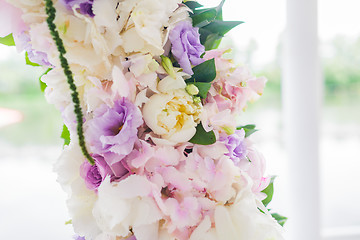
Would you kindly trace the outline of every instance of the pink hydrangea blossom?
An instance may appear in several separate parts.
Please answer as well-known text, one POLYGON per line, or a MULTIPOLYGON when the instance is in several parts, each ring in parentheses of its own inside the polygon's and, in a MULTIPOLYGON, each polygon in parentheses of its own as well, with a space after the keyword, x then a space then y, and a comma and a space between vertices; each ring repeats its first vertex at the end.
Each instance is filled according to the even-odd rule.
POLYGON ((245 109, 249 101, 253 101, 262 95, 267 79, 263 77, 258 78, 251 74, 251 73, 245 66, 235 66, 232 61, 221 56, 227 51, 215 50, 210 50, 204 55, 204 59, 207 60, 214 58, 216 67, 217 75, 216 79, 215 79, 209 92, 215 101, 220 112, 226 109, 230 109, 234 113, 239 113, 245 109))

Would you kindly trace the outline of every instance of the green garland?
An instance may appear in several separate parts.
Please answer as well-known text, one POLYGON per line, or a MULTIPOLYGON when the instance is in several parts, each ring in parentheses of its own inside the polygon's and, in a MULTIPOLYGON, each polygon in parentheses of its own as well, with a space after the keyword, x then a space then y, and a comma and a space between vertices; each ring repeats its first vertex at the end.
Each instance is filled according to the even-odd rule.
POLYGON ((83 115, 82 110, 80 104, 79 95, 77 91, 76 85, 74 84, 74 80, 67 59, 63 56, 66 52, 63 43, 62 39, 61 39, 54 23, 56 13, 56 9, 54 8, 52 0, 44 0, 46 9, 45 9, 47 16, 47 21, 48 27, 57 47, 59 54, 59 58, 66 77, 71 91, 72 101, 74 104, 74 112, 76 116, 77 122, 77 132, 79 140, 79 144, 83 154, 86 157, 90 164, 94 165, 94 159, 92 158, 87 150, 85 143, 85 139, 83 131, 83 115))

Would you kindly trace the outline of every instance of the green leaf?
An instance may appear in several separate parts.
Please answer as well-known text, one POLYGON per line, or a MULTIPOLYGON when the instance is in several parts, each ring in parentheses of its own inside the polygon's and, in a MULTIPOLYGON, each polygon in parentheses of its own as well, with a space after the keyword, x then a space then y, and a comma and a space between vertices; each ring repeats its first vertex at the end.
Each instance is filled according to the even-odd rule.
POLYGON ((265 205, 263 206, 267 206, 271 201, 273 197, 274 188, 273 184, 276 177, 277 176, 272 176, 270 182, 270 183, 267 188, 262 191, 262 192, 266 194, 268 196, 261 202, 265 205))
POLYGON ((223 16, 222 9, 221 7, 219 11, 218 9, 218 13, 216 18, 214 19, 219 20, 223 20, 223 16))
POLYGON ((211 9, 202 10, 201 13, 197 12, 196 14, 192 15, 193 25, 195 27, 199 27, 199 28, 207 25, 216 19, 217 13, 216 9, 214 8, 209 8, 211 9))
POLYGON ((67 145, 71 144, 70 143, 70 133, 66 125, 64 123, 62 132, 61 134, 61 138, 64 139, 64 146, 67 145))
POLYGON ((207 96, 209 89, 210 91, 211 83, 199 82, 193 82, 195 83, 191 83, 194 84, 199 90, 199 91, 198 95, 203 99, 205 99, 207 96))
POLYGON ((219 13, 221 11, 223 6, 225 2, 225 0, 222 0, 218 6, 216 8, 219 13))
MULTIPOLYGON (((201 22, 207 22, 209 23, 216 19, 218 20, 222 20, 222 8, 225 1, 226 0, 222 0, 220 4, 216 7, 211 8, 193 9, 193 14, 190 14, 191 17, 194 21, 194 16, 197 21, 198 18, 196 17, 200 15, 203 16, 199 19, 203 21, 199 21, 201 22), (205 14, 206 12, 206 18, 204 14, 205 14), (211 13, 211 14, 208 13, 212 12, 211 13)), ((195 26, 200 27, 199 25, 205 26, 202 24, 200 24, 195 26)), ((194 27, 196 23, 193 22, 194 27)))
POLYGON ((217 49, 219 46, 221 42, 222 38, 223 37, 217 34, 211 34, 209 35, 208 35, 204 44, 205 50, 208 51, 213 49, 217 49))
POLYGON ((191 78, 186 80, 187 83, 202 82, 211 82, 215 79, 216 75, 215 59, 210 59, 198 65, 193 68, 192 69, 194 73, 192 77, 191 78))
POLYGON ((6 45, 9 46, 15 46, 15 42, 14 41, 13 36, 14 35, 10 34, 4 37, 0 37, 0 44, 6 45))
POLYGON ((216 138, 214 132, 212 131, 206 132, 201 123, 196 127, 196 132, 192 139, 191 138, 189 142, 196 144, 203 145, 210 145, 216 142, 216 138))
POLYGON ((195 1, 186 1, 184 4, 189 7, 189 8, 193 10, 197 8, 203 7, 204 6, 195 1))
POLYGON ((237 127, 237 131, 238 130, 244 129, 245 133, 245 137, 247 138, 248 137, 257 131, 259 130, 255 129, 256 126, 254 124, 250 124, 250 125, 241 126, 237 127))
POLYGON ((65 225, 69 225, 72 224, 72 219, 71 219, 67 221, 66 220, 65 225))
POLYGON ((41 66, 39 64, 31 62, 30 58, 29 60, 28 52, 25 52, 25 61, 27 65, 34 66, 41 66))
POLYGON ((47 86, 46 83, 45 83, 41 80, 44 75, 45 75, 52 70, 52 68, 48 68, 39 78, 40 88, 43 93, 44 91, 45 90, 47 86))
POLYGON ((220 34, 218 35, 223 36, 232 29, 240 24, 244 23, 241 21, 229 21, 215 20, 202 28, 210 32, 220 34))
POLYGON ((288 219, 288 218, 277 213, 272 213, 274 214, 271 214, 274 219, 280 224, 278 225, 284 226, 284 225, 288 219))

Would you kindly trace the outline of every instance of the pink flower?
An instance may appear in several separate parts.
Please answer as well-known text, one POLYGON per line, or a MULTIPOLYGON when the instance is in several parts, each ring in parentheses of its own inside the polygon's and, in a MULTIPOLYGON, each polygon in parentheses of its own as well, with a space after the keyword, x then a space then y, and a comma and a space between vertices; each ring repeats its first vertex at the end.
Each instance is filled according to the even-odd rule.
POLYGON ((246 171, 253 181, 252 191, 258 196, 260 200, 262 200, 266 198, 266 194, 262 193, 261 191, 262 191, 269 185, 271 178, 272 177, 264 177, 265 170, 266 168, 266 163, 264 158, 262 154, 253 147, 250 146, 247 151, 248 151, 247 156, 251 162, 250 162, 246 171))
POLYGON ((232 113, 238 113, 245 109, 247 105, 247 102, 256 100, 260 96, 261 96, 267 80, 263 77, 258 78, 252 75, 250 71, 245 67, 240 67, 233 64, 231 60, 223 58, 222 55, 225 51, 217 50, 210 50, 204 55, 204 59, 207 60, 214 58, 217 72, 217 76, 213 83, 209 92, 213 100, 217 103, 218 111, 220 112, 227 109, 230 109, 232 113))
POLYGON ((22 12, 21 10, 8 3, 4 0, 0 0, 0 21, 1 25, 0 32, 0 37, 4 37, 12 33, 14 33, 13 34, 15 38, 28 28, 24 22, 21 17, 23 13, 22 12))
POLYGON ((154 156, 154 148, 148 143, 140 139, 135 142, 134 146, 134 150, 127 156, 125 160, 130 168, 135 172, 138 174, 143 174, 145 166, 147 162, 150 158, 154 156))
MULTIPOLYGON (((231 110, 232 103, 230 100, 222 99, 218 100, 214 97, 209 94, 206 100, 206 104, 203 107, 201 118, 202 125, 206 131, 215 130, 220 131, 224 127, 235 129, 236 127, 236 122, 234 121, 235 115, 231 110)), ((224 98, 221 95, 220 98, 224 98)))
POLYGON ((172 226, 177 229, 181 229, 192 227, 197 225, 200 221, 202 217, 199 204, 197 199, 193 197, 186 197, 181 201, 179 201, 174 198, 170 198, 166 200, 165 204, 169 212, 172 226))

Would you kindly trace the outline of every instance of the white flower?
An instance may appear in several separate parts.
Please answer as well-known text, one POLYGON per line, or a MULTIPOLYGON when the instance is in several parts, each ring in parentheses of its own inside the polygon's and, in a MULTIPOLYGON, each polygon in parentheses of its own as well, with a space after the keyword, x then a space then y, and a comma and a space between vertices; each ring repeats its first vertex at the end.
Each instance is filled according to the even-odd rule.
POLYGON ((187 79, 191 76, 183 72, 177 72, 176 74, 176 78, 171 77, 170 75, 164 78, 158 83, 157 88, 160 92, 165 93, 175 90, 181 89, 185 89, 186 88, 186 84, 184 80, 184 78, 187 79))
POLYGON ((121 181, 110 183, 110 178, 108 177, 104 180, 98 189, 98 199, 95 205, 93 212, 98 224, 102 231, 112 235, 126 237, 129 233, 129 229, 132 227, 138 240, 145 240, 156 239, 141 237, 146 232, 158 232, 158 222, 162 217, 161 213, 152 197, 150 197, 154 186, 143 176, 133 175, 121 181))
MULTIPOLYGON (((215 209, 215 214, 214 214, 216 234, 218 239, 237 240, 282 240, 284 239, 281 234, 281 227, 272 217, 264 206, 256 198, 251 189, 251 184, 247 184, 247 186, 242 186, 242 188, 239 192, 233 203, 228 206, 219 205, 215 209), (262 208, 263 213, 258 210, 262 208)), ((249 177, 246 177, 247 181, 251 181, 249 177)))
MULTIPOLYGON (((101 41, 101 38, 98 39, 101 46, 103 44, 112 54, 118 46, 122 44, 122 40, 119 34, 123 26, 121 25, 120 21, 116 21, 117 17, 116 9, 117 1, 98 0, 93 3, 92 9, 95 15, 93 19, 99 33, 103 36, 104 42, 101 41)), ((126 19, 121 19, 124 20, 126 19)))
POLYGON ((100 229, 98 228, 94 217, 92 213, 93 207, 97 197, 95 193, 87 188, 83 179, 81 178, 79 168, 85 159, 80 149, 75 137, 74 136, 70 145, 66 146, 58 161, 54 167, 54 171, 57 172, 58 176, 57 180, 69 195, 69 199, 67 200, 67 204, 74 229, 77 234, 82 236, 86 236, 87 239, 93 239, 100 233, 100 229))
POLYGON ((143 116, 147 125, 152 131, 163 139, 165 139, 167 144, 172 145, 189 141, 193 137, 196 132, 196 127, 199 122, 201 111, 201 105, 195 105, 192 98, 183 88, 175 91, 171 91, 167 93, 154 94, 144 106, 143 109, 143 116))

